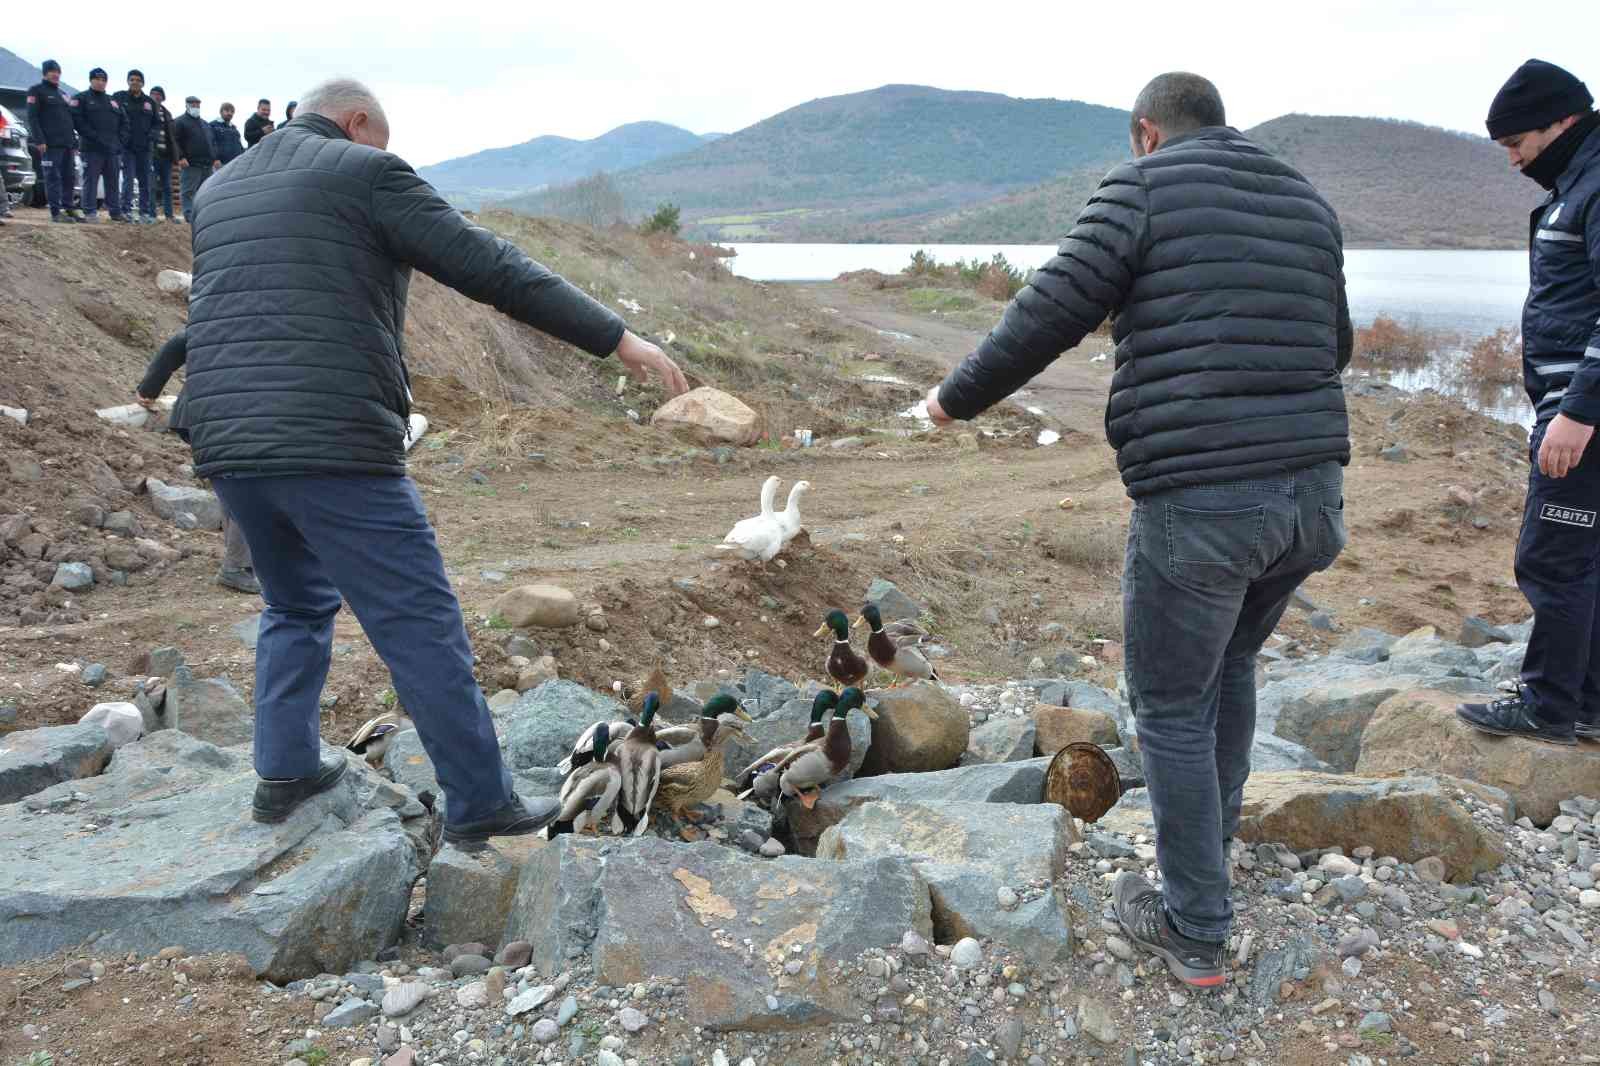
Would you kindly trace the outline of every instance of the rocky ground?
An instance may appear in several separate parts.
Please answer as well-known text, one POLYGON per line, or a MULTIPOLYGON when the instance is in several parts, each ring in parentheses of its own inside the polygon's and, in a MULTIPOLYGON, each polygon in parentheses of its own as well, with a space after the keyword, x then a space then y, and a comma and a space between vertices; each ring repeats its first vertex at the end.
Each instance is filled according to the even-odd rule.
MULTIPOLYGON (((654 668, 674 686, 673 721, 719 690, 734 691, 757 720, 724 757, 728 772, 801 730, 827 645, 811 635, 827 608, 878 599, 920 616, 945 684, 873 692, 879 723, 852 722, 854 780, 832 787, 814 811, 772 816, 721 791, 682 822, 661 815, 648 838, 503 842, 479 854, 438 848, 437 784, 414 732, 281 827, 246 821, 255 602, 209 585, 220 549, 210 499, 170 435, 109 425, 87 412, 122 397, 158 337, 181 321, 182 304, 125 278, 185 262, 170 234, 35 229, 0 237, 36 269, 0 273, 0 326, 62 357, 43 364, 0 351, 0 404, 31 410, 28 425, 0 416, 0 854, 0 1065, 230 1063, 762 1063, 1195 1062, 1324 1063, 1596 1061, 1599 751, 1492 741, 1455 726, 1450 706, 1514 677, 1527 611, 1508 574, 1525 469, 1525 435, 1446 402, 1352 381, 1351 550, 1308 585, 1263 655, 1255 767, 1238 854, 1230 985, 1220 994, 1189 993, 1105 925, 1110 879, 1123 868, 1153 873, 1152 827, 1120 672, 1117 578, 1127 502, 1094 428, 1107 370, 1088 350, 1064 356, 1016 405, 962 433, 927 434, 898 413, 975 335, 968 323, 924 320, 844 283, 801 291, 721 279, 686 249, 521 222, 512 236, 665 340, 697 376, 755 398, 767 432, 755 446, 707 443, 650 423, 654 400, 595 377, 591 363, 421 282, 409 318, 419 403, 434 425, 411 459, 463 604, 508 761, 525 791, 553 790, 553 764, 581 727, 636 699, 654 668), (730 565, 708 551, 770 473, 813 481, 803 536, 769 567, 730 565), (1050 755, 1078 740, 1106 750, 1126 792, 1105 818, 1083 826, 1043 799, 1050 755), (143 740, 75 723, 100 700, 133 703, 143 740), (818 437, 809 450, 783 443, 802 424, 818 437)), ((341 613, 322 734, 337 745, 372 714, 403 711, 357 621, 341 613)))

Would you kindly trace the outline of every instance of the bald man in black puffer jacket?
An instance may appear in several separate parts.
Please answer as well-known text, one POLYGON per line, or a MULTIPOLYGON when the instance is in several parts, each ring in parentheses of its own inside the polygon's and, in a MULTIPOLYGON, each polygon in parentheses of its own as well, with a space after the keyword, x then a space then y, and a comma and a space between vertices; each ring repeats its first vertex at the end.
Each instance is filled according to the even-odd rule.
POLYGON ((391 672, 400 704, 413 719, 446 798, 445 837, 459 845, 539 830, 558 813, 551 799, 525 803, 512 790, 482 693, 473 678, 473 651, 421 500, 404 467, 411 399, 402 347, 407 294, 412 268, 600 358, 614 352, 635 377, 659 374, 671 395, 687 390, 681 372, 659 349, 631 334, 617 315, 452 208, 387 147, 388 122, 372 92, 354 81, 328 81, 307 96, 297 119, 230 163, 199 191, 186 345, 187 377, 172 424, 190 434, 197 475, 208 478, 245 534, 266 603, 257 650, 254 817, 272 823, 340 779, 344 759, 320 760, 318 699, 329 667, 334 618, 344 597, 391 672))
POLYGON ((1298 586, 1311 573, 1329 567, 1345 543, 1341 471, 1351 455, 1341 377, 1353 347, 1342 268, 1342 235, 1334 211, 1300 174, 1228 127, 1216 87, 1194 74, 1173 73, 1152 80, 1134 104, 1131 137, 1135 159, 1108 174, 1051 261, 1035 273, 984 343, 928 395, 929 415, 937 422, 970 418, 1009 395, 1113 314, 1117 356, 1105 424, 1134 507, 1124 569, 1125 664, 1154 814, 1164 892, 1126 872, 1116 885, 1116 907, 1125 931, 1187 983, 1207 988, 1223 982, 1222 953, 1232 918, 1227 853, 1237 825, 1255 725, 1255 658, 1298 586))

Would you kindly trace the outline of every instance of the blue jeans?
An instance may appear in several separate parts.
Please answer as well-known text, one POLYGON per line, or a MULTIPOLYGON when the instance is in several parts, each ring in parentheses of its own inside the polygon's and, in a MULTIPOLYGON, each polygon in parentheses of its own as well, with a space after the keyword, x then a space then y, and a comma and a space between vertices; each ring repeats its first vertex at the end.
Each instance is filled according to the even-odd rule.
POLYGON ((1600 449, 1591 442, 1578 466, 1559 479, 1547 477, 1538 469, 1538 454, 1549 423, 1538 425, 1530 439, 1530 471, 1523 523, 1517 546, 1515 571, 1518 584, 1534 611, 1534 624, 1520 678, 1537 717, 1551 723, 1595 720, 1600 709, 1600 627, 1596 617, 1600 604, 1600 532, 1595 525, 1600 506, 1600 449))
MULTIPOLYGON (((155 156, 153 162, 155 192, 165 217, 171 220, 174 216, 172 183, 171 178, 173 162, 169 157, 155 156)), ((154 217, 153 207, 149 217, 154 217)))
POLYGON ((1256 718, 1255 668, 1257 653, 1279 623, 1293 592, 1308 575, 1330 567, 1346 542, 1340 465, 1333 462, 1267 479, 1176 489, 1138 499, 1131 521, 1124 576, 1125 668, 1157 834, 1157 852, 1169 920, 1181 934, 1207 942, 1225 941, 1232 919, 1223 843, 1237 831, 1256 718))
POLYGON ((131 215, 134 205, 134 185, 138 185, 140 214, 152 219, 155 214, 154 200, 151 187, 152 170, 150 153, 146 150, 124 150, 121 157, 121 210, 124 215, 131 215))
POLYGON ((83 206, 87 216, 93 218, 97 216, 99 195, 98 188, 103 181, 106 205, 109 214, 114 218, 121 218, 120 196, 121 192, 118 182, 117 154, 84 150, 83 206))
POLYGON ((72 172, 71 150, 66 148, 49 148, 42 153, 40 162, 47 201, 52 216, 57 216, 63 211, 71 209, 75 176, 72 172))
POLYGON ((485 699, 473 676, 473 651, 431 527, 413 482, 403 477, 268 476, 215 478, 212 486, 246 538, 267 606, 262 616, 256 653, 254 769, 264 779, 302 778, 316 775, 319 758, 319 699, 330 666, 334 624, 343 596, 389 669, 400 704, 413 720, 423 745, 434 764, 452 825, 487 817, 511 800, 512 792, 485 699))

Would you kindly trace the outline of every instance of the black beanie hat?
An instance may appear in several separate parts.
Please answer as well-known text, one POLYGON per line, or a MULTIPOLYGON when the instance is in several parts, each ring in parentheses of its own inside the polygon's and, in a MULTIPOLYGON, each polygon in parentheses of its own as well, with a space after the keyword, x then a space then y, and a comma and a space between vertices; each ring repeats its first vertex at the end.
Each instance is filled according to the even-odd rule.
POLYGON ((42 74, 47 74, 51 72, 60 72, 61 68, 58 62, 52 59, 43 62, 41 69, 42 74))
POLYGON ((96 67, 91 70, 88 75, 90 80, 97 78, 108 78, 107 72, 102 68, 96 67))
POLYGON ((1535 58, 1521 65, 1495 96, 1486 121, 1489 137, 1493 139, 1545 128, 1566 117, 1588 110, 1595 101, 1583 82, 1561 67, 1535 58))

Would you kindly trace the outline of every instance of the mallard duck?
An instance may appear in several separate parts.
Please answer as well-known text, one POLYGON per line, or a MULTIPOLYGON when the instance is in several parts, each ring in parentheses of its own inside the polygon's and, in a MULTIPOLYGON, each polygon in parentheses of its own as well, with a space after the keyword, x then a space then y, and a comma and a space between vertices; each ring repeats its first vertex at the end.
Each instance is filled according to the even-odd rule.
POLYGON ((636 836, 641 835, 648 826, 650 808, 660 783, 661 769, 654 718, 659 706, 659 694, 652 692, 646 695, 638 722, 617 747, 615 759, 621 778, 616 817, 624 831, 636 836))
POLYGON ((814 696, 807 731, 801 740, 782 745, 764 754, 740 772, 735 781, 735 789, 740 800, 753 799, 761 804, 769 801, 778 792, 779 774, 776 767, 794 749, 821 739, 826 731, 824 720, 837 703, 838 695, 830 689, 823 689, 814 696))
POLYGON ((869 625, 872 629, 866 648, 873 661, 880 667, 902 678, 941 680, 936 670, 923 654, 911 646, 903 646, 896 643, 885 631, 880 612, 876 605, 869 603, 862 607, 857 625, 869 625))
POLYGON ((592 760, 576 769, 562 784, 559 795, 562 806, 556 820, 547 827, 544 833, 547 840, 565 833, 579 833, 598 826, 611 811, 621 788, 622 774, 616 762, 607 758, 608 752, 612 750, 609 723, 601 722, 593 728, 592 760))
POLYGON ((736 715, 728 712, 709 720, 714 723, 700 759, 693 761, 683 761, 662 770, 660 784, 654 800, 655 805, 670 812, 675 819, 683 820, 686 809, 707 799, 722 786, 724 777, 724 748, 730 739, 737 738, 749 743, 751 739, 742 728, 736 715))
POLYGON ((829 677, 844 686, 859 685, 867 675, 869 667, 865 659, 853 649, 850 639, 850 625, 843 610, 833 609, 813 636, 820 637, 832 630, 834 641, 825 662, 825 668, 829 677))
POLYGON ((861 708, 871 719, 876 717, 875 712, 866 707, 864 692, 853 686, 842 690, 824 736, 821 740, 799 746, 780 762, 779 793, 784 800, 798 798, 806 809, 812 808, 824 787, 848 769, 852 746, 846 721, 849 711, 861 708))
POLYGON ((678 765, 700 761, 717 734, 719 720, 725 716, 748 722, 751 718, 731 695, 720 693, 711 698, 703 707, 697 725, 659 728, 656 732, 663 771, 678 765))
POLYGON ((928 631, 909 620, 898 620, 884 623, 884 631, 897 645, 902 647, 918 645, 931 636, 928 631))
POLYGON ((347 750, 363 756, 367 763, 375 768, 382 764, 385 753, 400 729, 398 716, 392 713, 386 713, 370 720, 361 726, 346 745, 347 750))
POLYGON ((764 481, 760 494, 760 511, 758 515, 738 521, 716 547, 717 551, 731 554, 746 560, 770 561, 782 547, 786 540, 783 534, 784 529, 773 507, 780 480, 775 474, 764 481))
POLYGON ((799 510, 799 501, 812 487, 809 481, 801 480, 793 486, 788 497, 785 510, 779 513, 776 517, 782 529, 782 543, 786 544, 796 536, 802 527, 802 522, 799 510))

